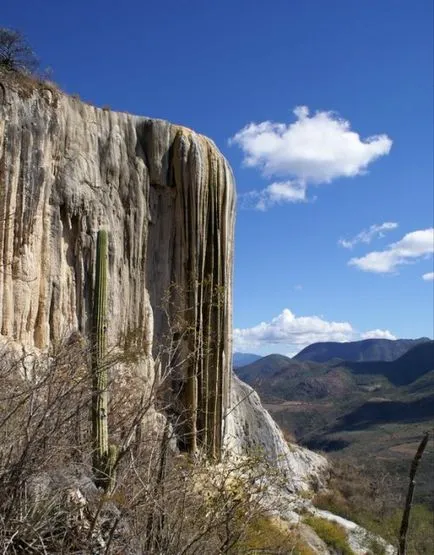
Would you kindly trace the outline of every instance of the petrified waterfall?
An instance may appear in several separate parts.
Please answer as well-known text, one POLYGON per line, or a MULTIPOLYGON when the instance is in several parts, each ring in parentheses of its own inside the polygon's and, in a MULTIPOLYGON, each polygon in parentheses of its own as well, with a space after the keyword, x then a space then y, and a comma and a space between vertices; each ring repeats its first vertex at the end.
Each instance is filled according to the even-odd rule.
POLYGON ((2 336, 28 346, 43 349, 77 331, 88 338, 91 330, 92 293, 95 277, 96 234, 100 228, 107 229, 109 238, 108 255, 107 341, 113 345, 123 336, 133 336, 138 346, 150 361, 170 333, 178 340, 177 359, 182 361, 174 381, 186 412, 185 440, 190 451, 203 446, 210 456, 217 456, 221 448, 223 416, 228 403, 231 359, 231 294, 234 209, 234 185, 229 165, 210 140, 185 128, 161 121, 98 109, 43 85, 28 86, 0 73, 0 261, 0 320, 2 336), (168 321, 177 322, 172 329, 168 321))

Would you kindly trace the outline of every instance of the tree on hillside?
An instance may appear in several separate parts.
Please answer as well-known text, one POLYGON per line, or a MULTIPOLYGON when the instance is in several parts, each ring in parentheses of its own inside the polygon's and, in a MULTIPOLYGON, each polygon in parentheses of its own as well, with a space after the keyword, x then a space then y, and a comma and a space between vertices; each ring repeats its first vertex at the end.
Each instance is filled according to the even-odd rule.
POLYGON ((9 70, 30 73, 35 72, 39 65, 37 57, 24 35, 20 31, 3 27, 0 27, 0 66, 9 70))

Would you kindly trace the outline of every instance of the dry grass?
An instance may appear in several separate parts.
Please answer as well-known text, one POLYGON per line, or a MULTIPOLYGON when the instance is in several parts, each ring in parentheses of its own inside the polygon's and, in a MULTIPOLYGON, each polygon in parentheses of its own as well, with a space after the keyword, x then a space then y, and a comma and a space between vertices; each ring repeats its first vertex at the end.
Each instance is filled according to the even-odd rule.
POLYGON ((60 90, 56 84, 41 77, 17 71, 6 69, 0 66, 0 82, 5 88, 9 88, 17 92, 21 98, 30 98, 35 91, 41 93, 48 92, 52 97, 53 101, 55 102, 59 95, 62 94, 60 90))

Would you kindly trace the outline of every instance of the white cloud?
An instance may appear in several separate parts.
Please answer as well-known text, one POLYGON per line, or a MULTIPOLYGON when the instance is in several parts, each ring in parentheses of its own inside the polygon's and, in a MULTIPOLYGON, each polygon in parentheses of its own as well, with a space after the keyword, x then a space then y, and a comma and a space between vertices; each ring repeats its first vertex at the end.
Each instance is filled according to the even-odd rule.
POLYGON ((261 191, 256 193, 259 197, 256 207, 263 210, 274 204, 285 202, 298 202, 305 199, 307 185, 326 183, 340 177, 351 177, 365 173, 369 164, 378 158, 389 153, 393 141, 386 135, 377 135, 361 139, 359 134, 351 130, 350 123, 333 112, 327 111, 319 111, 310 116, 307 106, 298 106, 293 111, 297 121, 290 123, 278 123, 267 121, 249 124, 235 134, 230 140, 230 144, 236 144, 243 150, 245 166, 259 168, 264 177, 277 176, 285 178, 270 185, 261 191))
POLYGON ((242 329, 234 329, 234 336, 235 350, 244 349, 248 347, 256 347, 265 344, 279 344, 289 346, 303 346, 320 341, 347 341, 352 339, 354 332, 352 326, 347 322, 329 322, 318 316, 297 317, 286 307, 281 313, 269 322, 262 322, 254 327, 242 329))
POLYGON ((378 338, 395 339, 394 335, 388 330, 376 329, 362 333, 357 332, 349 322, 341 322, 327 321, 321 316, 296 316, 287 307, 277 316, 272 318, 270 322, 263 322, 250 328, 235 328, 233 334, 235 351, 248 352, 252 349, 265 349, 270 352, 282 352, 295 354, 308 345, 317 342, 324 342, 331 341, 344 342, 369 338, 378 338))
POLYGON ((430 272, 422 275, 422 279, 425 281, 433 281, 434 279, 434 272, 430 272))
MULTIPOLYGON (((247 194, 249 201, 254 203, 254 207, 259 210, 264 211, 270 207, 277 204, 306 202, 306 186, 295 181, 287 181, 285 182, 275 182, 264 189, 260 191, 252 191, 247 194)), ((245 202, 243 206, 247 206, 245 202)))
POLYGON ((296 316, 286 307, 281 313, 269 322, 263 322, 250 328, 234 328, 234 347, 235 351, 247 352, 252 349, 261 349, 265 348, 269 351, 288 352, 295 354, 308 345, 323 341, 337 341, 341 342, 372 338, 383 339, 397 339, 390 331, 377 329, 361 333, 357 332, 349 322, 330 322, 319 316, 296 316))
POLYGON ((397 338, 388 330, 375 329, 360 334, 361 339, 389 339, 394 340, 397 338))
POLYGON ((347 240, 343 239, 339 239, 338 244, 345 248, 352 249, 356 244, 361 243, 369 244, 375 237, 381 238, 385 236, 385 232, 390 231, 397 228, 398 224, 395 222, 385 222, 381 224, 375 224, 371 225, 368 229, 363 230, 351 239, 347 240))
POLYGON ((406 234, 400 241, 390 244, 384 251, 373 251, 362 257, 350 259, 349 265, 355 266, 364 271, 378 273, 389 273, 395 271, 399 265, 407 264, 420 258, 434 253, 434 228, 430 228, 423 230, 419 230, 406 234))

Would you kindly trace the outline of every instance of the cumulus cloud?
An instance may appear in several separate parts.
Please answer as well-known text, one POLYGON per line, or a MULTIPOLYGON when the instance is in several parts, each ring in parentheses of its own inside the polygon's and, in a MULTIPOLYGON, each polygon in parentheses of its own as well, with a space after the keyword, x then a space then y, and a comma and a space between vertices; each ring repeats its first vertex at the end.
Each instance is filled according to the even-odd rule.
POLYGON ((422 275, 422 279, 425 281, 433 281, 434 279, 434 272, 430 272, 422 275))
POLYGON ((387 273, 394 272, 398 266, 413 262, 434 252, 434 228, 429 228, 408 233, 400 241, 390 244, 384 251, 373 251, 362 257, 350 259, 349 265, 355 266, 364 271, 378 273, 387 273))
POLYGON ((307 106, 297 106, 293 112, 297 120, 292 123, 279 123, 268 121, 249 124, 236 133, 230 140, 230 144, 236 144, 242 149, 244 156, 244 164, 249 167, 258 168, 265 177, 277 176, 283 179, 273 183, 258 193, 257 208, 264 210, 274 204, 285 202, 299 202, 305 199, 307 185, 326 183, 340 177, 351 177, 365 173, 369 164, 378 158, 389 153, 392 145, 392 140, 385 134, 372 136, 362 140, 359 134, 351 129, 350 123, 333 112, 327 111, 318 111, 311 116, 307 106))
POLYGON ((360 334, 361 339, 389 339, 394 340, 397 338, 388 330, 375 329, 360 334))
POLYGON ((293 181, 288 181, 284 182, 275 182, 264 189, 260 191, 252 191, 243 196, 243 207, 249 207, 253 204, 256 209, 264 211, 276 204, 306 202, 306 187, 304 184, 293 181))
POLYGON ((295 354, 306 346, 316 342, 325 342, 330 341, 345 342, 359 339, 372 338, 380 338, 395 339, 394 335, 388 330, 375 329, 364 333, 357 332, 349 322, 340 322, 328 321, 319 316, 296 316, 290 309, 286 308, 278 315, 267 322, 263 322, 250 328, 235 328, 233 334, 235 351, 248 352, 252 349, 266 347, 276 351, 295 354))
POLYGON ((381 224, 375 224, 371 225, 368 229, 363 230, 351 239, 348 240, 344 239, 339 239, 338 244, 345 248, 351 249, 357 244, 362 243, 369 244, 375 237, 381 238, 385 236, 385 232, 393 230, 397 228, 398 224, 395 222, 385 222, 381 224))
POLYGON ((269 322, 263 322, 250 328, 240 329, 241 328, 234 329, 234 341, 236 350, 240 350, 250 347, 257 347, 264 344, 276 344, 288 346, 303 346, 320 341, 347 341, 352 339, 354 332, 352 326, 347 322, 329 322, 318 316, 297 317, 286 307, 279 315, 275 317, 269 322))

